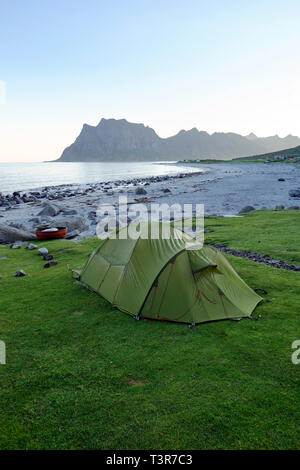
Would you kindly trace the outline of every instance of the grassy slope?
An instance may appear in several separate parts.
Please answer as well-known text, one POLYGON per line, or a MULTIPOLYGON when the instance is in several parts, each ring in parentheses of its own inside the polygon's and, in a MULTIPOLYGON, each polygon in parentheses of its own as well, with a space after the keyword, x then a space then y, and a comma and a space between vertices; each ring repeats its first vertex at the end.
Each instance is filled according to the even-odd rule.
MULTIPOLYGON (((260 304, 254 316, 262 315, 259 321, 221 322, 200 325, 192 331, 185 325, 143 321, 138 322, 114 309, 99 296, 74 283, 67 268, 81 265, 90 251, 97 245, 97 240, 88 240, 78 244, 62 241, 49 242, 47 246, 59 261, 59 265, 46 270, 39 256, 34 252, 0 247, 0 257, 7 255, 9 260, 0 260, 0 338, 7 343, 7 365, 0 368, 0 448, 65 448, 88 449, 97 448, 154 449, 261 448, 265 449, 300 448, 299 421, 300 398, 299 393, 300 367, 291 363, 291 342, 300 338, 299 324, 300 310, 300 279, 297 273, 277 270, 247 260, 229 257, 236 269, 251 286, 266 288, 272 302, 260 304), (24 278, 15 278, 11 275, 21 267, 31 275, 24 278)), ((299 215, 291 212, 265 213, 259 212, 240 219, 207 219, 207 226, 214 230, 207 241, 230 242, 229 246, 263 252, 291 261, 292 256, 299 261, 299 215)))
MULTIPOLYGON (((244 161, 251 160, 261 160, 271 159, 277 156, 282 155, 280 156, 295 157, 299 157, 300 155, 300 146, 282 150, 280 150, 263 154, 240 158, 242 160, 246 160, 244 161)), ((232 160, 239 160, 239 158, 236 158, 232 160)))

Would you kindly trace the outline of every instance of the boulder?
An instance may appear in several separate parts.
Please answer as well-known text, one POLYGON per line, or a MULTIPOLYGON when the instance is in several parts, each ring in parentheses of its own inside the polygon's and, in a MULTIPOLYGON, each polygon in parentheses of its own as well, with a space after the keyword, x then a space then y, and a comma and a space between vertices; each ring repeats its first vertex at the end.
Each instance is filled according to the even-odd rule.
POLYGON ((40 255, 44 256, 48 254, 48 249, 43 247, 39 249, 38 250, 39 255, 40 255))
POLYGON ((88 227, 85 222, 85 219, 81 217, 70 217, 68 218, 67 218, 55 220, 55 226, 60 227, 58 226, 65 227, 66 227, 69 232, 71 232, 75 230, 77 230, 80 232, 84 231, 88 229, 88 227))
POLYGON ((11 249, 20 249, 22 246, 22 242, 14 242, 16 243, 12 243, 10 246, 11 249))
POLYGON ((33 250, 37 248, 37 245, 30 243, 26 248, 26 249, 31 250, 33 250))
POLYGON ((3 242, 27 241, 35 240, 36 236, 32 233, 26 230, 23 230, 12 227, 4 224, 0 224, 0 241, 3 242))
POLYGON ((66 238, 67 239, 72 239, 78 236, 79 236, 80 232, 77 230, 73 230, 75 231, 69 232, 67 233, 66 238))
POLYGON ((50 216, 52 217, 57 215, 60 211, 60 209, 56 206, 48 202, 44 202, 46 203, 43 203, 43 208, 38 214, 38 216, 50 216))
POLYGON ((47 261, 53 260, 54 256, 53 258, 53 255, 49 254, 44 254, 46 255, 43 255, 44 260, 47 261))
POLYGON ((143 187, 139 187, 135 190, 135 194, 139 195, 143 195, 147 194, 147 192, 143 187))
POLYGON ((14 275, 14 277, 22 277, 27 275, 25 271, 24 270, 21 270, 17 271, 14 275))
POLYGON ((51 262, 45 264, 44 267, 45 268, 50 268, 50 267, 58 264, 58 261, 54 260, 53 261, 49 261, 51 262))
POLYGON ((243 214, 248 213, 256 209, 252 206, 248 205, 249 206, 246 206, 239 211, 239 214, 243 214))

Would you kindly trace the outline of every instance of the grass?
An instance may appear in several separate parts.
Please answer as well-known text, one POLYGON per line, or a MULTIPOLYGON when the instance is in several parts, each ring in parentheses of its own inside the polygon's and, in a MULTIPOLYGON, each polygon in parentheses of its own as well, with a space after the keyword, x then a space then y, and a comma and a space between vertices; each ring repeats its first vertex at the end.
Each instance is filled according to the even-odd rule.
POLYGON ((208 217, 205 222, 205 228, 211 231, 211 233, 206 234, 205 243, 227 243, 228 248, 233 248, 239 250, 248 250, 262 254, 267 254, 271 257, 281 259, 291 264, 296 264, 300 265, 300 236, 299 232, 300 224, 300 214, 299 210, 268 211, 264 210, 250 212, 247 217, 239 218, 220 218, 208 217))
MULTIPOLYGON (((44 243, 60 263, 47 271, 36 251, 18 250, 0 247, 0 257, 9 256, 6 260, 0 260, 0 339, 7 343, 7 365, 0 365, 0 449, 300 449, 300 443, 300 367, 291 363, 291 343, 300 337, 300 273, 275 269, 243 259, 228 257, 241 276, 254 288, 259 287, 267 290, 269 302, 262 303, 255 312, 260 321, 243 320, 239 322, 225 321, 200 325, 192 330, 185 325, 143 321, 138 322, 116 310, 99 296, 74 283, 68 268, 82 265, 88 255, 99 241, 92 239, 79 243, 56 241, 44 243), (13 273, 22 268, 28 273, 28 277, 14 278, 13 273)), ((290 211, 276 212, 254 212, 241 219, 206 219, 207 228, 214 231, 208 234, 208 242, 227 242, 230 247, 263 252, 290 262, 299 260, 299 213, 290 211)))

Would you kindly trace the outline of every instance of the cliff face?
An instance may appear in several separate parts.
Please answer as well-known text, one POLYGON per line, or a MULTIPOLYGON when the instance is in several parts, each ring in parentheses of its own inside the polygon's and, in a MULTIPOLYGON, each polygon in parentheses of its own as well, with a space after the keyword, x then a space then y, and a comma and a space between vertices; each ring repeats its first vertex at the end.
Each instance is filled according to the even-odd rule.
POLYGON ((253 134, 246 137, 232 133, 215 133, 211 135, 206 132, 200 132, 195 128, 188 131, 181 131, 174 136, 164 139, 160 138, 154 130, 141 124, 130 123, 123 119, 119 120, 111 119, 102 119, 97 126, 84 125, 81 132, 73 144, 66 148, 58 161, 93 161, 146 161, 213 158, 230 159, 236 157, 260 154, 271 150, 279 150, 279 143, 284 146, 288 140, 300 144, 300 138, 289 136, 285 139, 280 139, 277 135, 273 138, 258 138, 253 134))
POLYGON ((85 123, 80 134, 72 145, 66 148, 61 156, 60 161, 119 161, 142 160, 157 160, 160 156, 162 139, 160 139, 153 129, 146 127, 142 124, 135 124, 129 123, 125 120, 116 120, 112 119, 108 120, 102 119, 97 127, 86 125, 85 123))

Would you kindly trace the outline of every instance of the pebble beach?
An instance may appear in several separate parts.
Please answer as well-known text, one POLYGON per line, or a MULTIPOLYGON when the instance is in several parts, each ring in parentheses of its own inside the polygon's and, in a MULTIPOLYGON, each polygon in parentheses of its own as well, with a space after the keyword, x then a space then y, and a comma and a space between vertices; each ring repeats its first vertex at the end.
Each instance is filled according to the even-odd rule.
POLYGON ((176 175, 149 176, 144 178, 135 178, 83 184, 73 184, 35 188, 24 191, 17 191, 0 195, 0 242, 15 241, 1 239, 1 227, 11 227, 17 231, 25 233, 34 233, 36 227, 42 224, 67 226, 72 239, 78 240, 96 235, 96 227, 99 220, 96 212, 100 204, 111 204, 117 207, 119 196, 126 196, 129 204, 142 202, 150 208, 150 203, 163 204, 204 204, 205 215, 214 215, 222 217, 239 215, 244 207, 249 206, 255 209, 297 209, 300 205, 300 198, 290 196, 290 191, 300 188, 300 168, 294 165, 280 164, 239 164, 225 163, 223 164, 191 164, 188 173, 183 170, 176 175))

